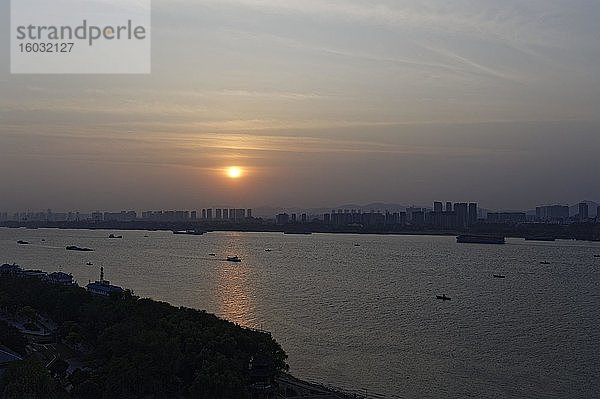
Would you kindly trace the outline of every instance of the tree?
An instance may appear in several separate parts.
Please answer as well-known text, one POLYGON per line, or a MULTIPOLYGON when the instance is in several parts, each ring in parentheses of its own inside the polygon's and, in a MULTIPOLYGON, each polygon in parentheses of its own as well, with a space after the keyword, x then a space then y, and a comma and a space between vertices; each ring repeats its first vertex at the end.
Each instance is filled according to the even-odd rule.
POLYGON ((21 313, 24 318, 29 322, 34 324, 37 320, 37 312, 32 307, 28 306, 23 306, 22 310, 21 308, 21 313))
POLYGON ((32 359, 26 359, 26 360, 15 362, 7 369, 3 382, 2 399, 20 399, 24 398, 33 399, 56 399, 64 396, 60 391, 48 372, 42 364, 32 359))
POLYGON ((17 353, 21 355, 25 355, 26 351, 27 340, 23 336, 17 329, 9 325, 5 322, 0 320, 0 343, 17 353))

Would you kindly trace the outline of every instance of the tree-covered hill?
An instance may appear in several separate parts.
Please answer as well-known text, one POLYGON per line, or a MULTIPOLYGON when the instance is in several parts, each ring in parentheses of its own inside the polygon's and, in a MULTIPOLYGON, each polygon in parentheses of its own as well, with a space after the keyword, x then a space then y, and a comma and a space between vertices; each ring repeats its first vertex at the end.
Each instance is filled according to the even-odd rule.
POLYGON ((105 298, 92 295, 81 288, 60 286, 33 279, 13 277, 0 277, 0 308, 9 313, 28 307, 58 323, 58 339, 71 345, 92 348, 92 353, 85 358, 90 370, 74 372, 70 379, 73 385, 72 396, 90 398, 168 398, 179 397, 202 398, 242 398, 248 396, 250 359, 258 354, 271 360, 273 374, 287 369, 285 353, 270 334, 246 329, 202 311, 174 307, 169 304, 135 297, 129 291, 119 297, 105 298))

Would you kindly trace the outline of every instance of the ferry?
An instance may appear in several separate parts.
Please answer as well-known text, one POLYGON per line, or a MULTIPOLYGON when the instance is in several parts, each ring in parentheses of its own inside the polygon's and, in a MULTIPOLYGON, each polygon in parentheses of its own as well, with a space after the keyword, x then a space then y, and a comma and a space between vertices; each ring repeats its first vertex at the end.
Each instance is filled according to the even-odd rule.
POLYGON ((295 235, 311 235, 313 234, 312 231, 304 230, 297 230, 294 229, 290 230, 286 230, 285 229, 284 234, 295 235))
POLYGON ((525 240, 528 241, 543 241, 552 242, 556 241, 556 238, 554 236, 534 235, 528 235, 530 236, 525 236, 525 240))
POLYGON ((22 245, 26 245, 30 244, 29 242, 21 240, 17 241, 17 244, 22 245))
POLYGON ((93 249, 87 248, 83 248, 75 246, 68 246, 67 245, 66 250, 73 251, 78 251, 89 252, 93 251, 93 249))
POLYGON ((174 229, 173 234, 178 235, 201 235, 205 234, 205 232, 200 230, 187 230, 175 231, 174 229))
POLYGON ((485 244, 505 244, 506 242, 504 236, 498 236, 476 235, 459 235, 456 239, 458 243, 462 243, 485 244))
POLYGON ((241 262, 241 259, 237 256, 233 256, 231 257, 227 257, 226 261, 231 262, 237 263, 241 262))

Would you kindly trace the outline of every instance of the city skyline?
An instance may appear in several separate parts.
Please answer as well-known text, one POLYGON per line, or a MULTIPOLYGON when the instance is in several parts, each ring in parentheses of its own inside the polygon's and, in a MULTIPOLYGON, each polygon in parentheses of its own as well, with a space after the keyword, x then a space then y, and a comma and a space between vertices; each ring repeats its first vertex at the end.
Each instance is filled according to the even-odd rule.
POLYGON ((392 203, 374 203, 362 205, 348 203, 336 206, 315 208, 287 207, 246 207, 222 206, 205 208, 199 207, 185 209, 167 208, 150 210, 144 209, 108 210, 104 209, 88 210, 53 210, 49 208, 37 211, 27 210, 10 211, 5 209, 0 209, 0 221, 19 220, 28 217, 35 217, 35 220, 52 220, 51 216, 59 215, 66 220, 78 220, 79 216, 91 220, 124 220, 151 220, 158 221, 162 219, 171 221, 184 220, 240 220, 255 217, 259 218, 276 219, 279 213, 299 214, 314 217, 321 217, 327 213, 357 213, 361 214, 374 212, 383 214, 399 212, 410 213, 414 211, 418 211, 439 213, 455 211, 457 206, 466 206, 465 212, 485 219, 492 215, 500 220, 504 217, 510 217, 517 215, 517 220, 522 213, 524 222, 526 216, 535 216, 539 219, 567 218, 580 215, 584 219, 597 217, 600 212, 600 203, 593 201, 586 200, 571 204, 544 203, 528 209, 491 209, 474 202, 434 201, 429 205, 403 205, 392 203), (542 217, 540 212, 548 216, 542 217), (473 205, 475 210, 470 210, 473 205))

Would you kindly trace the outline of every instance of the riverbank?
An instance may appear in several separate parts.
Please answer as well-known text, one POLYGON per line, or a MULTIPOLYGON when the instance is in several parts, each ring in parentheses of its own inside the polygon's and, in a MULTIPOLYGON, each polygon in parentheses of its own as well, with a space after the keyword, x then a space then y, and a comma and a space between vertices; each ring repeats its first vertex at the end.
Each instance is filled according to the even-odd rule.
POLYGON ((150 221, 106 222, 81 221, 65 222, 0 222, 0 227, 34 229, 45 228, 68 229, 108 230, 173 231, 212 232, 216 231, 229 232, 276 232, 290 234, 306 234, 319 233, 342 234, 393 235, 456 236, 460 234, 481 234, 502 236, 510 238, 542 237, 546 238, 588 241, 600 241, 600 223, 547 224, 543 223, 498 224, 478 223, 467 229, 439 229, 428 226, 407 225, 379 226, 337 226, 329 224, 313 222, 302 224, 279 225, 259 219, 242 223, 219 221, 156 222, 150 221))

